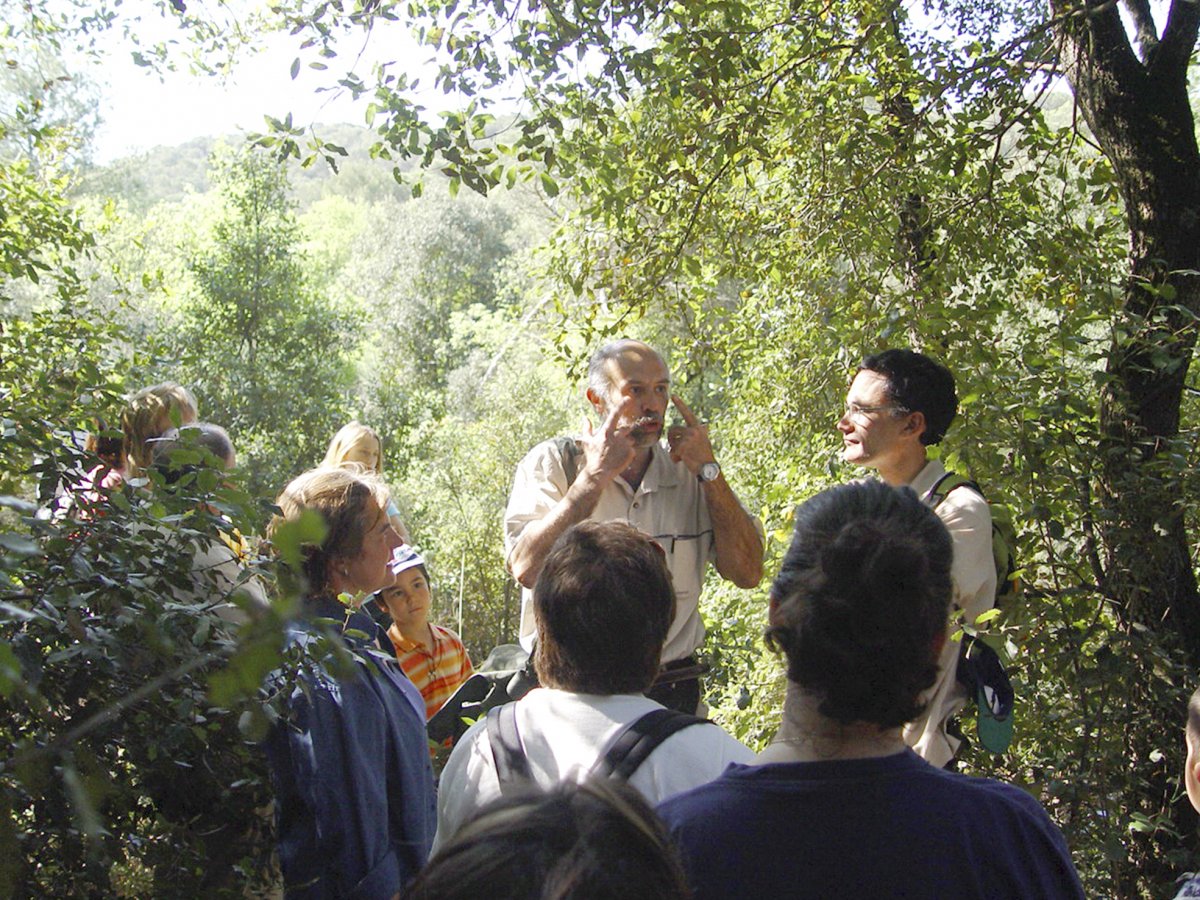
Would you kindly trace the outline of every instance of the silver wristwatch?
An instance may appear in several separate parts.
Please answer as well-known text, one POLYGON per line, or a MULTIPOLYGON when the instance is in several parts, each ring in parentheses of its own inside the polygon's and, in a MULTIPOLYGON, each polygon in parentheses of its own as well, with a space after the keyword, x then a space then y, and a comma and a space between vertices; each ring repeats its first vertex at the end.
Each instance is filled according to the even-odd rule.
POLYGON ((721 471, 719 463, 715 462, 706 462, 700 466, 697 473, 698 480, 705 482, 710 482, 716 480, 721 471))

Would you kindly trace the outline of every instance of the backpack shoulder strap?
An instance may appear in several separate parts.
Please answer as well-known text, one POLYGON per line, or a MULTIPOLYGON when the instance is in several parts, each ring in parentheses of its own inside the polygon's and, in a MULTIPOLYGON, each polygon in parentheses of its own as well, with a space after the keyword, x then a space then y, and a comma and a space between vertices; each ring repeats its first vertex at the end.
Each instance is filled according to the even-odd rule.
POLYGON ((986 501, 986 497, 977 483, 954 472, 949 471, 942 475, 922 499, 930 507, 936 509, 945 498, 954 490, 960 487, 968 487, 986 501))
POLYGON ((583 453, 575 438, 568 436, 560 436, 553 439, 553 443, 558 451, 560 456, 566 478, 568 488, 572 485, 578 474, 578 457, 583 453))
POLYGON ((628 725, 611 743, 592 769, 594 775, 604 778, 609 777, 627 780, 660 744, 676 732, 693 725, 708 723, 707 719, 669 709, 661 708, 647 713, 628 725))
POLYGON ((532 779, 529 764, 522 745, 517 727, 515 703, 510 703, 487 710, 486 729, 499 783, 502 793, 508 785, 532 779))

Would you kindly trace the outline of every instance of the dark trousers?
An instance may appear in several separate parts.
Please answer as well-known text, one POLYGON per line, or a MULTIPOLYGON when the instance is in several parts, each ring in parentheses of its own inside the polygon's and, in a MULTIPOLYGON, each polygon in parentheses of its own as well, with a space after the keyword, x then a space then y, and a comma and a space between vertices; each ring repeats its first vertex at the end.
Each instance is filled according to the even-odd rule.
POLYGON ((676 670, 697 667, 695 656, 669 662, 663 666, 658 679, 644 695, 670 709, 694 715, 700 706, 701 694, 699 675, 676 680, 671 679, 671 673, 676 670))

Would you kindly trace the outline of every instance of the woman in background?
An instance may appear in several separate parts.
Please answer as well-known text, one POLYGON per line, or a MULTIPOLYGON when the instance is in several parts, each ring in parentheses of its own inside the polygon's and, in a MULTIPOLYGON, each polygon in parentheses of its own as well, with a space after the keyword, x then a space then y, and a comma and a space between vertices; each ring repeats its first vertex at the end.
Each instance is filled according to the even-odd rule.
POLYGON ((173 382, 165 382, 140 390, 131 397, 121 416, 121 427, 123 434, 123 454, 126 477, 133 477, 153 464, 153 442, 173 427, 180 427, 196 423, 198 416, 196 400, 189 390, 173 382))
POLYGON ((108 496, 128 479, 139 475, 153 464, 154 442, 173 428, 194 424, 198 418, 196 400, 189 390, 173 382, 163 382, 140 390, 131 396, 121 415, 120 439, 102 426, 88 438, 84 451, 96 454, 100 460, 81 480, 74 492, 74 498, 62 507, 80 520, 87 521, 102 513, 102 507, 108 496))
MULTIPOLYGON (((337 432, 331 441, 321 465, 325 467, 359 467, 366 472, 382 477, 383 473, 382 443, 378 433, 371 428, 357 421, 351 421, 337 432)), ((406 544, 410 542, 408 531, 402 521, 398 507, 389 497, 387 513, 393 527, 406 544)))

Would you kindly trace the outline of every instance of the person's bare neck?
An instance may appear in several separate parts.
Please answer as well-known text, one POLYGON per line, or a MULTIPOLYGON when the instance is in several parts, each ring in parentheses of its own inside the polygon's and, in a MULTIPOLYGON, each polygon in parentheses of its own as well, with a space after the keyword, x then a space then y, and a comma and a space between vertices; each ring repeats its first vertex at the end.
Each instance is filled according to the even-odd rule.
POLYGON ((632 489, 636 491, 645 475, 651 461, 653 444, 638 450, 632 463, 622 472, 622 476, 632 489))
POLYGON ((879 758, 901 752, 905 747, 901 727, 885 728, 869 722, 840 723, 821 714, 818 709, 819 700, 789 681, 781 726, 772 743, 758 756, 757 763, 798 762, 879 758))
POLYGON ((427 618, 423 618, 419 622, 413 621, 408 622, 403 629, 397 622, 395 626, 397 631, 406 639, 418 644, 426 650, 431 649, 434 644, 433 632, 427 618))
POLYGON ((909 485, 920 473, 926 466, 928 461, 925 447, 919 444, 902 453, 898 454, 894 460, 889 460, 877 466, 877 471, 884 482, 893 487, 899 487, 909 485))

